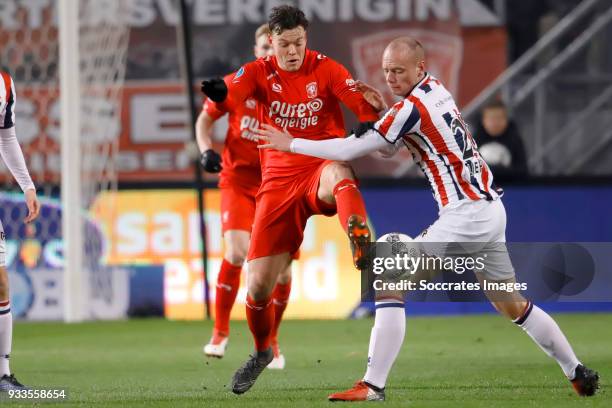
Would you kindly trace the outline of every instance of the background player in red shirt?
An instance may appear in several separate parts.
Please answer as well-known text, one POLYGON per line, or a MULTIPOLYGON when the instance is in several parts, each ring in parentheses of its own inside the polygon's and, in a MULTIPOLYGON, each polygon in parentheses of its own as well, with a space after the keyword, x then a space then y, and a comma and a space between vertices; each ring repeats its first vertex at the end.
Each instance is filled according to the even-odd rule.
MULTIPOLYGON (((256 141, 251 132, 259 126, 257 114, 257 102, 251 97, 228 113, 228 128, 222 157, 212 149, 213 124, 226 113, 218 109, 212 100, 206 100, 196 123, 197 140, 201 154, 201 161, 205 170, 211 173, 220 173, 219 184, 221 195, 221 218, 224 241, 224 256, 217 280, 215 304, 215 322, 212 337, 203 350, 207 356, 220 358, 224 356, 229 337, 229 328, 230 314, 239 288, 241 271, 247 254, 255 211, 255 197, 261 183, 261 172, 259 154, 256 141)), ((280 273, 273 294, 275 320, 271 337, 274 359, 267 367, 280 369, 284 368, 285 358, 280 352, 277 339, 278 328, 289 298, 291 287, 291 268, 288 264, 280 273)), ((266 23, 256 30, 255 37, 254 54, 256 58, 262 58, 272 54, 272 48, 269 39, 270 31, 266 23)), ((232 75, 228 75, 225 80, 231 80, 232 75)))
MULTIPOLYGON (((274 311, 271 305, 273 288, 280 271, 284 270, 301 244, 307 219, 314 214, 334 215, 337 211, 342 226, 349 236, 355 264, 363 267, 365 245, 371 238, 367 227, 365 207, 352 170, 348 164, 269 150, 261 151, 262 184, 257 196, 256 214, 248 257, 249 269, 247 307, 247 319, 254 338, 256 351, 234 375, 232 382, 232 391, 239 394, 247 391, 272 359, 270 339, 274 321, 274 311)), ((340 137, 345 133, 340 101, 350 108, 362 122, 378 120, 377 110, 365 100, 348 71, 339 63, 317 52, 306 49, 308 21, 300 9, 290 6, 280 6, 272 9, 268 23, 272 32, 271 39, 275 55, 244 65, 227 84, 219 78, 203 82, 202 90, 222 108, 230 111, 250 97, 254 98, 260 103, 259 122, 287 129, 294 134, 304 138, 317 140, 340 137)))

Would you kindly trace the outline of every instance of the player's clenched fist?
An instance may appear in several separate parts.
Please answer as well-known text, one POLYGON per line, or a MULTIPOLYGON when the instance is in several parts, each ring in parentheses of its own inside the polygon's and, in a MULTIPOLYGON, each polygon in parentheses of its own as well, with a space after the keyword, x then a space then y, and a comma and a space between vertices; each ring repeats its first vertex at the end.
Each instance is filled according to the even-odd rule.
POLYGON ((227 86, 222 78, 216 77, 217 78, 212 78, 202 81, 201 86, 201 91, 210 99, 215 102, 222 102, 226 99, 228 92, 227 86))
POLYGON ((221 156, 217 152, 212 149, 209 149, 201 154, 201 163, 203 167, 207 172, 212 173, 219 173, 222 169, 221 160, 221 156))

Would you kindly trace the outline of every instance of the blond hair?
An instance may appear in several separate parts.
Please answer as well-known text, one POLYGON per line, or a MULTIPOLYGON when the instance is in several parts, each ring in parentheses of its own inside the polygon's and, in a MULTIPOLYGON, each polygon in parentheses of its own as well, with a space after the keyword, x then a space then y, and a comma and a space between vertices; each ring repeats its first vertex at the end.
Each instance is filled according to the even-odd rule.
POLYGON ((416 39, 412 37, 407 36, 403 36, 395 39, 390 42, 387 48, 395 48, 399 46, 405 47, 415 53, 418 60, 421 60, 425 58, 425 49, 421 43, 416 39))
POLYGON ((268 24, 266 23, 261 25, 260 25, 255 32, 255 36, 254 37, 256 43, 257 41, 257 40, 260 36, 265 35, 270 35, 271 33, 271 31, 268 24))

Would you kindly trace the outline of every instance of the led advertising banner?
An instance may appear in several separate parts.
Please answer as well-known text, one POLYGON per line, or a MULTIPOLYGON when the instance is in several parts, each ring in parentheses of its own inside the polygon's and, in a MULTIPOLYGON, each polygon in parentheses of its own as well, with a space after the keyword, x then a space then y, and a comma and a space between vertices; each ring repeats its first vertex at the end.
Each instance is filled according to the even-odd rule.
MULTIPOLYGON (((86 215, 85 246, 87 260, 83 273, 88 273, 88 306, 95 318, 119 318, 131 314, 155 313, 161 307, 166 317, 173 319, 202 319, 204 315, 203 272, 201 258, 201 243, 196 196, 193 190, 142 190, 100 194, 86 215)), ((0 214, 6 234, 6 257, 10 278, 14 313, 21 317, 39 320, 62 319, 63 263, 63 242, 61 238, 61 209, 58 201, 43 199, 41 216, 30 228, 23 224, 25 209, 21 195, 1 193, 2 210, 0 214)), ((360 273, 353 267, 348 241, 336 217, 315 216, 309 220, 298 260, 292 263, 293 280, 290 304, 286 312, 286 318, 345 318, 359 302, 360 273)), ((211 304, 214 304, 216 280, 223 254, 221 234, 220 195, 218 189, 205 192, 208 254, 208 275, 211 304)), ((232 318, 244 318, 245 285, 247 269, 245 266, 232 318)))

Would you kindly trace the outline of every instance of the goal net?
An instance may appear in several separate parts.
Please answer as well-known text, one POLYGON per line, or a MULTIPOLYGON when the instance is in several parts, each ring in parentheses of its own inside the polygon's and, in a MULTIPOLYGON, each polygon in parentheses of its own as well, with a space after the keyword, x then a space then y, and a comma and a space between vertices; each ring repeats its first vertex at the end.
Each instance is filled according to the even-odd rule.
POLYGON ((123 18, 127 2, 119 0, 43 0, 36 2, 5 0, 0 5, 0 66, 14 77, 17 96, 16 107, 16 127, 19 140, 43 205, 41 216, 31 227, 23 225, 25 206, 7 169, 0 167, 0 182, 3 186, 0 193, 0 215, 7 237, 7 259, 15 314, 35 319, 63 319, 69 321, 97 318, 112 318, 124 313, 126 297, 121 292, 127 289, 120 271, 105 264, 104 233, 91 214, 114 211, 112 200, 105 200, 105 208, 90 208, 100 193, 116 191, 118 146, 121 123, 122 94, 130 30, 123 18))

